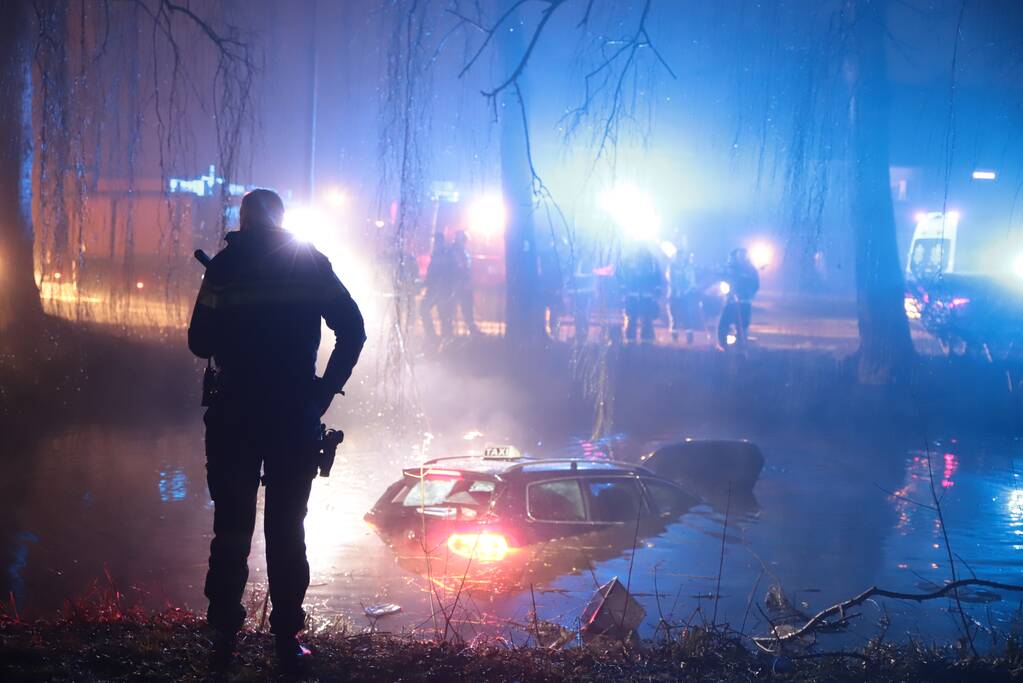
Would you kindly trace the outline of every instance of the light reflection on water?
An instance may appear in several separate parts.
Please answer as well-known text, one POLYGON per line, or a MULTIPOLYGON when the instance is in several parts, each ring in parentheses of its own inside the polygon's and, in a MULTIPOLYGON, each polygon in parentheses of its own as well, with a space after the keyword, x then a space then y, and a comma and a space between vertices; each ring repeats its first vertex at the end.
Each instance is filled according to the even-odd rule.
MULTIPOLYGON (((773 433, 751 436, 763 449, 768 464, 755 491, 760 509, 730 516, 718 608, 719 619, 761 632, 766 628, 758 608, 769 585, 780 581, 796 608, 811 613, 875 584, 899 590, 931 590, 949 577, 948 556, 939 522, 929 505, 931 475, 945 515, 953 548, 967 567, 981 577, 1018 583, 1023 569, 1023 489, 1012 463, 1022 444, 1005 438, 935 442, 929 454, 899 443, 773 433)), ((201 429, 197 422, 184 428, 119 432, 101 427, 49 438, 7 463, 0 483, 0 590, 13 593, 23 613, 46 613, 58 609, 65 598, 82 594, 106 572, 125 589, 137 589, 153 607, 169 602, 200 609, 212 514, 205 487, 201 429)), ((451 450, 462 453, 486 440, 469 424, 398 444, 354 432, 342 447, 331 478, 315 480, 306 527, 313 581, 307 603, 320 621, 340 615, 364 626, 363 607, 391 601, 402 606, 403 613, 380 620, 379 628, 391 630, 434 627, 437 598, 450 606, 453 587, 441 580, 446 567, 436 565, 429 579, 400 561, 361 518, 380 494, 407 467, 451 450)), ((473 630, 526 623, 534 598, 541 617, 572 626, 596 586, 617 575, 629 583, 646 610, 648 636, 661 613, 668 619, 699 618, 713 611, 724 509, 704 505, 696 508, 654 538, 642 538, 632 559, 631 546, 573 551, 569 558, 556 543, 539 550, 532 573, 516 591, 468 581, 459 601, 473 630)), ((939 637, 955 633, 946 600, 921 605, 886 604, 895 632, 939 637)), ((565 438, 524 449, 542 454, 637 457, 658 441, 622 434, 600 442, 565 438)), ((999 602, 975 606, 983 623, 1008 623, 1019 600, 1009 595, 999 602)), ((254 540, 250 587, 257 592, 265 585, 262 540, 258 531, 254 540)), ((875 634, 876 611, 871 607, 842 639, 858 642, 875 634)), ((732 436, 723 430, 694 436, 732 436)))

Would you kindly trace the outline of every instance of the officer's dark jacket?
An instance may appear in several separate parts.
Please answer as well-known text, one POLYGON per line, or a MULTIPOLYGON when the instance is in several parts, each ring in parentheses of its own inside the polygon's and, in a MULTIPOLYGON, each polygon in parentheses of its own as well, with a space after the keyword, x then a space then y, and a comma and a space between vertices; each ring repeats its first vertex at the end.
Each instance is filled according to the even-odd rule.
POLYGON ((188 333, 189 350, 201 358, 213 357, 221 371, 221 387, 229 393, 244 399, 294 400, 312 395, 322 316, 337 338, 322 381, 329 392, 340 392, 356 364, 366 339, 364 322, 358 307, 333 270, 328 259, 312 246, 295 239, 290 232, 274 229, 254 229, 228 233, 226 248, 216 255, 207 269, 194 309, 188 333))

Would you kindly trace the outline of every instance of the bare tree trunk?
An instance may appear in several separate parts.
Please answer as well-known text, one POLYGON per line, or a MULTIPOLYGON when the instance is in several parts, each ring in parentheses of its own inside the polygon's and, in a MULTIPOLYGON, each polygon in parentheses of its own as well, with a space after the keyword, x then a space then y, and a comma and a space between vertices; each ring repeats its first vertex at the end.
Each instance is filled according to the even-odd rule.
POLYGON ((44 4, 36 5, 37 31, 34 74, 37 78, 34 89, 40 110, 39 125, 34 131, 36 147, 34 158, 35 162, 37 200, 35 218, 36 224, 47 229, 35 231, 40 244, 39 268, 44 280, 48 273, 56 272, 70 275, 72 258, 70 251, 70 228, 66 192, 66 178, 73 166, 70 162, 71 145, 68 61, 67 57, 69 0, 50 0, 44 4))
MULTIPOLYGON (((507 207, 507 225, 505 234, 506 288, 506 337, 518 340, 538 340, 544 335, 544 318, 539 296, 538 254, 536 250, 532 175, 525 103, 521 99, 521 84, 502 91, 499 116, 502 188, 507 207)), ((506 69, 514 69, 525 48, 521 31, 502 30, 498 38, 503 62, 506 69)))
POLYGON ((30 9, 32 5, 26 0, 4 0, 0 5, 0 330, 33 322, 41 318, 41 306, 34 273, 32 211, 32 170, 33 156, 30 9))
POLYGON ((912 361, 914 352, 904 309, 904 282, 897 250, 896 233, 889 175, 889 146, 890 100, 885 49, 885 22, 889 0, 850 0, 848 6, 853 23, 854 46, 848 67, 852 98, 850 107, 852 154, 852 213, 856 262, 855 266, 858 320, 860 341, 858 373, 861 383, 886 384, 912 361))

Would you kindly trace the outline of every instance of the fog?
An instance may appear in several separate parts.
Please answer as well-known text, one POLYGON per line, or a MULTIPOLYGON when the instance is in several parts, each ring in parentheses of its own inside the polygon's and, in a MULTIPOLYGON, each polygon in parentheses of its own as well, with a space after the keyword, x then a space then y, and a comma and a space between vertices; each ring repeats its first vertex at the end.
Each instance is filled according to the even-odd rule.
MULTIPOLYGON (((45 616, 116 592, 151 610, 180 605, 200 612, 213 513, 205 479, 200 381, 205 363, 187 353, 186 331, 204 271, 192 251, 220 252, 249 189, 272 188, 285 200, 284 228, 325 254, 362 311, 369 340, 354 375, 323 421, 346 432, 332 476, 315 480, 305 528, 313 580, 307 601, 311 629, 370 628, 364 607, 395 602, 403 609, 375 626, 436 636, 452 620, 460 636, 513 633, 528 639, 531 618, 574 630, 594 588, 618 575, 646 609, 639 635, 654 638, 660 622, 727 624, 744 637, 767 634, 778 617, 793 625, 871 586, 925 594, 963 577, 1016 584, 1023 564, 1023 484, 1019 483, 1023 259, 1019 195, 1023 182, 1023 9, 1017 2, 717 2, 699 6, 662 0, 209 2, 63 0, 43 5, 7 31, 0 73, 0 185, 0 594, 19 615, 45 616), (684 485, 695 504, 657 526, 571 534, 514 547, 509 563, 440 561, 363 520, 388 488, 435 457, 481 456, 486 447, 510 445, 532 459, 636 467, 646 455, 686 440, 752 441, 765 463, 749 490, 732 486, 742 466, 720 457, 684 485), (747 263, 759 285, 747 294, 735 271, 747 263), (438 238, 457 265, 441 271, 438 238), (786 605, 771 613, 770 591, 784 592, 786 605)), ((950 640, 962 635, 986 648, 1015 623, 1018 594, 969 587, 942 599, 862 606, 860 618, 821 636, 823 649, 860 645, 877 636, 950 640)), ((266 593, 264 546, 257 531, 245 601, 255 628, 266 593)), ((335 337, 324 324, 317 368, 324 371, 335 337)))

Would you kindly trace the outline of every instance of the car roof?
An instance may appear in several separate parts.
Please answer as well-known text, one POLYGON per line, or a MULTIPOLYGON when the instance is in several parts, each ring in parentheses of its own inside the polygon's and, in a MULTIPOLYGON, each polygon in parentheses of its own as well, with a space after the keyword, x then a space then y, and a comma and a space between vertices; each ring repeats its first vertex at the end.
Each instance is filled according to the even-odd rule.
POLYGON ((608 460, 592 460, 581 458, 537 458, 533 457, 491 458, 480 456, 456 456, 444 458, 436 458, 423 463, 423 469, 434 467, 488 475, 506 475, 516 473, 530 474, 537 473, 547 474, 564 472, 615 473, 640 474, 646 476, 657 476, 641 465, 608 460))

